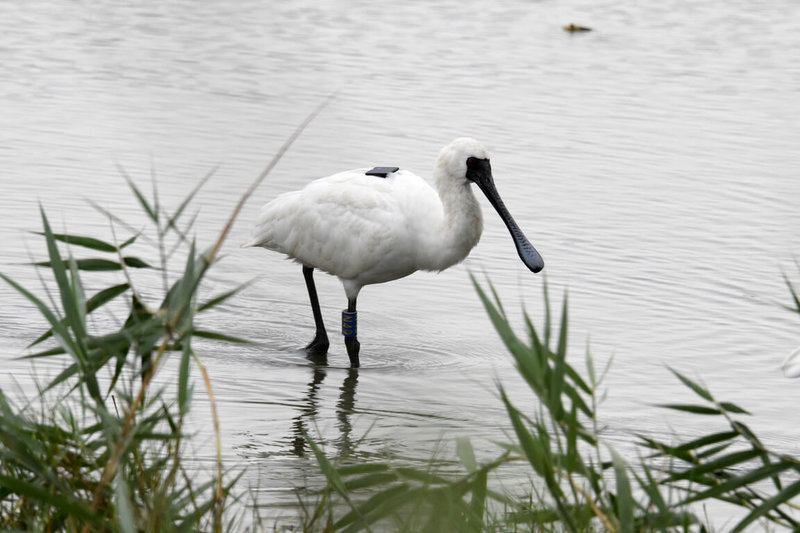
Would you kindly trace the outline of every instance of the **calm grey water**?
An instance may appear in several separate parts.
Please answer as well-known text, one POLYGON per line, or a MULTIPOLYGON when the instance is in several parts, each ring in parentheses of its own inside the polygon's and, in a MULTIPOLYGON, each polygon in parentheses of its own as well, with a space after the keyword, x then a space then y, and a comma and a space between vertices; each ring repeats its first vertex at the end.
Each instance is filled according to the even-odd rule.
MULTIPOLYGON (((753 425, 778 448, 797 453, 798 425, 790 414, 800 398, 800 383, 783 378, 779 363, 800 341, 796 317, 778 306, 789 301, 781 272, 800 278, 793 261, 800 248, 800 62, 800 4, 792 0, 753 2, 716 0, 651 2, 593 0, 393 2, 369 1, 63 3, 50 1, 0 3, 0 211, 1 269, 31 288, 40 283, 25 261, 42 253, 41 243, 26 231, 39 228, 37 203, 44 204, 56 229, 107 237, 110 225, 84 202, 87 197, 123 216, 142 220, 115 165, 120 164, 146 189, 154 172, 163 201, 175 205, 207 171, 221 165, 201 196, 197 241, 210 244, 238 197, 295 127, 328 95, 339 92, 249 202, 208 285, 209 294, 257 278, 246 293, 208 318, 206 325, 259 342, 250 348, 210 345, 202 351, 219 400, 226 465, 249 465, 248 480, 262 488, 260 504, 291 517, 295 487, 318 484, 314 464, 296 438, 304 430, 319 435, 332 455, 428 457, 436 450, 452 455, 454 436, 470 435, 483 458, 492 457, 509 426, 495 391, 498 379, 521 404, 533 405, 471 287, 468 270, 492 280, 517 325, 524 306, 540 324, 543 276, 533 276, 519 263, 505 228, 485 201, 486 227, 480 243, 465 263, 439 275, 421 273, 387 285, 366 287, 359 301, 363 369, 349 373, 344 346, 335 340, 328 368, 313 368, 298 351, 314 334, 300 267, 262 250, 239 249, 262 202, 340 169, 393 164, 427 174, 440 147, 459 135, 475 136, 490 148, 497 185, 513 214, 545 258, 547 278, 555 303, 569 290, 571 354, 578 366, 588 343, 599 366, 614 357, 603 414, 610 442, 623 448, 633 431, 700 433, 709 421, 678 421, 652 404, 692 399, 666 369, 667 364, 707 383, 720 398, 736 401, 759 415, 753 425), (595 27, 590 34, 570 35, 560 28, 571 21, 595 27)), ((43 321, 5 284, 0 287, 1 387, 29 387, 29 365, 16 360, 43 321)), ((318 287, 329 329, 336 332, 345 296, 336 278, 319 276, 318 287)), ((197 410, 201 458, 211 459, 207 411, 198 389, 197 410)), ((526 475, 509 471, 504 483, 511 488, 526 475)))

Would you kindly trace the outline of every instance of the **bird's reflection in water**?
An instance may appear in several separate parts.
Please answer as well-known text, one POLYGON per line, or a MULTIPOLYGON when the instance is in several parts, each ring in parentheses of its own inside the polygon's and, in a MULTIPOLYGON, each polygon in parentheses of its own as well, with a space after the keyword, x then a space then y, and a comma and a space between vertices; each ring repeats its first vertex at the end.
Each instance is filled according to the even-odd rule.
MULTIPOLYGON (((293 420, 292 452, 299 457, 305 457, 310 449, 304 435, 316 436, 316 420, 319 409, 319 391, 328 371, 326 364, 318 360, 312 360, 315 364, 311 366, 312 376, 308 384, 305 398, 301 405, 299 414, 293 420)), ((350 416, 354 410, 356 389, 358 378, 358 368, 348 368, 340 388, 339 398, 336 404, 336 411, 337 427, 340 433, 339 438, 335 440, 339 457, 345 457, 349 455, 353 448, 351 437, 352 426, 350 420, 350 416)))
POLYGON ((294 419, 294 423, 293 452, 299 456, 305 456, 307 443, 304 434, 308 434, 308 429, 306 426, 306 419, 315 420, 318 409, 318 394, 319 388, 326 376, 326 370, 324 366, 314 365, 312 380, 309 382, 305 399, 300 408, 300 412, 294 419))
POLYGON ((350 417, 354 410, 355 402, 355 395, 358 378, 358 368, 348 368, 347 374, 340 388, 340 392, 339 399, 337 403, 337 417, 340 436, 337 442, 337 446, 339 453, 339 457, 347 457, 353 449, 353 444, 351 440, 351 436, 352 426, 350 421, 350 417))

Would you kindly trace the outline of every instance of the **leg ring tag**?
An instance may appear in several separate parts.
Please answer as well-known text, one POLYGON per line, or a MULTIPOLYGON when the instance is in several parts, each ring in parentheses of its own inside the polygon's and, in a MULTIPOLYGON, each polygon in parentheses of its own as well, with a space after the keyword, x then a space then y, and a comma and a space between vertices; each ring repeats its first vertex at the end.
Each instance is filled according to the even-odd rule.
POLYGON ((342 311, 342 335, 345 337, 357 337, 357 312, 342 311))

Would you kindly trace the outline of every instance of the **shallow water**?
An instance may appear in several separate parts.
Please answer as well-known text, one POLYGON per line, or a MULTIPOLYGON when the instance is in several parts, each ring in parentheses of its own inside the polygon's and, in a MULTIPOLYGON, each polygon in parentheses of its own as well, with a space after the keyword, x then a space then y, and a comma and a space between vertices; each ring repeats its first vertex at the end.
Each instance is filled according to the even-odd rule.
MULTIPOLYGON (((427 174, 440 147, 461 134, 479 138, 490 150, 497 185, 513 215, 543 256, 554 304, 568 288, 572 360, 581 361, 587 341, 599 366, 614 356, 603 412, 611 440, 623 447, 633 429, 666 436, 678 422, 652 404, 691 399, 666 369, 667 364, 706 382, 719 398, 737 401, 759 416, 753 425, 781 450, 797 452, 798 427, 786 416, 800 397, 800 384, 783 378, 779 363, 798 343, 797 317, 777 305, 790 302, 781 272, 800 277, 792 261, 800 247, 800 149, 799 4, 791 0, 756 2, 709 0, 653 3, 594 1, 414 2, 160 2, 70 4, 49 1, 1 4, 0 151, 2 270, 30 288, 40 283, 23 261, 42 254, 41 244, 26 231, 39 228, 37 202, 43 203, 56 229, 106 237, 109 224, 83 201, 87 197, 125 217, 140 217, 116 166, 121 165, 145 188, 156 173, 160 196, 174 205, 212 167, 221 166, 199 197, 198 242, 210 244, 238 197, 296 126, 328 95, 337 93, 248 204, 207 287, 213 293, 257 277, 248 291, 207 319, 207 326, 258 341, 254 347, 209 346, 202 354, 212 376, 223 425, 226 464, 249 464, 248 479, 263 488, 259 502, 290 517, 295 487, 318 484, 313 461, 297 438, 304 431, 318 432, 334 455, 428 457, 438 448, 451 455, 453 436, 470 435, 483 458, 492 457, 509 424, 495 392, 497 379, 521 402, 531 402, 470 285, 468 270, 491 279, 517 324, 522 305, 540 322, 543 275, 533 276, 519 263, 505 228, 483 199, 486 227, 481 241, 465 263, 441 274, 420 273, 394 283, 365 288, 359 300, 363 369, 349 372, 343 345, 335 340, 327 368, 314 368, 298 351, 314 334, 300 267, 262 250, 239 249, 262 202, 339 169, 392 164, 427 174), (595 27, 589 34, 567 34, 560 28, 571 21, 595 27)), ((27 363, 16 361, 40 320, 23 300, 5 285, 0 287, 4 374, 0 386, 29 383, 27 363)), ((318 275, 317 284, 329 330, 335 331, 345 299, 337 279, 318 275)), ((705 432, 707 420, 679 421, 681 432, 705 432)), ((212 447, 200 445, 201 455, 210 458, 212 447)))

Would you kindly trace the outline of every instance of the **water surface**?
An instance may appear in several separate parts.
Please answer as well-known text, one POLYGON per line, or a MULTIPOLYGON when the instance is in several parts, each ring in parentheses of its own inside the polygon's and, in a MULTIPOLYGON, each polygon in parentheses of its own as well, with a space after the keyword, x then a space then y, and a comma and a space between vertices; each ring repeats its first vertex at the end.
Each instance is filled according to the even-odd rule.
MULTIPOLYGON (((665 368, 667 364, 706 382, 720 398, 738 401, 759 416, 754 425, 774 447, 796 453, 797 426, 787 415, 800 397, 800 384, 782 378, 779 362, 798 344, 797 317, 776 305, 789 300, 781 272, 800 277, 792 261, 799 248, 800 97, 799 5, 791 0, 762 3, 717 0, 660 2, 554 1, 336 2, 160 2, 72 4, 48 1, 1 4, 0 133, 2 270, 32 288, 39 280, 23 262, 44 250, 26 231, 39 228, 38 202, 45 206, 56 229, 105 237, 110 225, 84 202, 87 197, 123 216, 143 221, 115 166, 123 166, 145 189, 155 173, 161 197, 174 206, 211 168, 220 167, 199 198, 198 242, 211 243, 236 200, 293 129, 328 95, 338 92, 248 204, 206 289, 212 294, 256 277, 250 289, 207 319, 207 326, 258 341, 253 347, 210 345, 201 351, 211 374, 221 414, 226 465, 247 464, 249 481, 262 487, 259 502, 290 517, 295 488, 321 483, 300 437, 304 430, 318 435, 333 456, 429 458, 437 448, 450 455, 454 436, 470 435, 483 459, 492 457, 509 426, 495 391, 498 379, 519 402, 533 405, 471 287, 468 270, 491 280, 518 325, 522 306, 541 322, 543 275, 534 276, 519 262, 505 228, 484 199, 485 233, 467 262, 441 274, 419 273, 391 284, 365 288, 359 300, 363 369, 350 372, 343 344, 334 338, 327 368, 313 367, 298 351, 314 334, 300 267, 264 250, 239 249, 262 202, 337 170, 393 164, 427 175, 441 146, 460 135, 474 136, 489 147, 497 185, 513 215, 545 258, 547 280, 556 305, 569 290, 571 355, 578 366, 588 342, 599 366, 614 356, 603 413, 611 441, 622 447, 632 431, 701 433, 707 421, 676 421, 653 404, 691 398, 665 368), (591 33, 571 36, 560 29, 570 21, 595 27, 591 33)), ((27 363, 15 360, 42 321, 8 286, 0 286, 4 387, 29 384, 27 363)), ((319 275, 317 283, 328 328, 334 333, 346 300, 337 279, 319 275)), ((503 481, 513 489, 526 475, 508 470, 503 481)), ((209 428, 202 399, 197 398, 198 427, 209 428)), ((199 443, 200 456, 210 460, 213 448, 199 443)))

